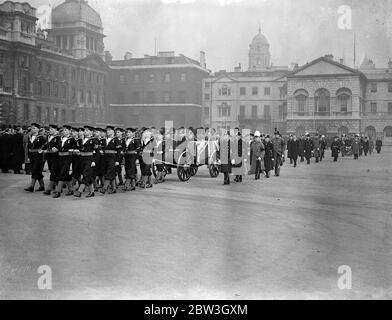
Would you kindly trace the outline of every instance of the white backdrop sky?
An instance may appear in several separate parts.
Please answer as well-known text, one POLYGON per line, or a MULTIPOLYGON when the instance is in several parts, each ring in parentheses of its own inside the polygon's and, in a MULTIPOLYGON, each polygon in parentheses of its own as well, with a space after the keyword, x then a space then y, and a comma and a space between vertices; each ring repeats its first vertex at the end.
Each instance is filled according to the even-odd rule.
MULTIPOLYGON (((378 67, 386 67, 388 59, 392 56, 392 0, 223 0, 88 0, 89 4, 100 13, 104 25, 105 41, 105 49, 110 51, 115 59, 122 59, 126 51, 132 52, 135 57, 141 57, 145 54, 154 55, 156 38, 157 51, 174 51, 198 60, 200 50, 206 51, 207 67, 214 71, 223 69, 230 70, 240 62, 246 69, 248 64, 248 51, 249 45, 260 24, 262 31, 269 41, 273 65, 288 65, 292 62, 303 64, 327 53, 331 53, 337 58, 345 57, 347 65, 353 66, 353 39, 355 30, 357 37, 357 65, 363 60, 365 54, 375 62, 378 67), (348 5, 352 8, 353 30, 339 30, 338 25, 338 8, 342 5, 348 5)), ((54 7, 64 0, 32 0, 28 2, 37 8, 41 5, 50 5, 54 7)))

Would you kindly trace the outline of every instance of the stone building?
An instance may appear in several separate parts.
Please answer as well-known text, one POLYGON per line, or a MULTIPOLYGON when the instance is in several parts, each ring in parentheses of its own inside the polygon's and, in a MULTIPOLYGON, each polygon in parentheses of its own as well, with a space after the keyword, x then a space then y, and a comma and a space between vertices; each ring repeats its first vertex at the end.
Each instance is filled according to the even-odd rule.
POLYGON ((54 123, 91 124, 102 123, 106 121, 105 80, 108 68, 102 59, 103 53, 103 43, 102 24, 98 14, 84 0, 67 0, 52 10, 52 22, 53 28, 44 31, 36 28, 36 10, 27 3, 22 3, 7 1, 0 5, 0 120, 2 124, 19 124, 23 125, 35 121, 45 124, 54 123), (92 33, 92 28, 96 31, 92 41, 93 47, 82 41, 83 37, 92 33))
POLYGON ((330 136, 345 134, 361 133, 374 137, 378 136, 384 139, 385 144, 391 143, 392 131, 392 72, 392 63, 386 68, 377 70, 371 61, 365 61, 359 70, 348 67, 342 63, 334 60, 332 55, 326 55, 306 64, 287 75, 287 86, 288 90, 287 103, 288 108, 287 123, 287 129, 288 133, 302 134, 306 131, 313 133, 318 133, 330 136))
POLYGON ((132 53, 127 52, 122 60, 108 60, 110 71, 108 78, 108 102, 110 106, 110 122, 119 124, 137 126, 151 126, 160 127, 165 125, 165 121, 173 121, 174 127, 185 126, 197 127, 201 125, 201 111, 202 79, 210 74, 206 68, 204 51, 200 53, 200 62, 182 55, 177 55, 173 52, 160 52, 155 56, 146 55, 142 58, 133 58, 132 53))
POLYGON ((250 45, 249 54, 249 69, 243 72, 240 64, 233 72, 220 71, 203 80, 203 123, 219 129, 224 128, 228 129, 236 127, 253 130, 257 129, 267 133, 272 132, 277 128, 284 133, 286 132, 286 121, 287 107, 286 98, 287 82, 285 75, 290 72, 288 67, 271 66, 270 61, 269 45, 265 36, 261 34, 260 28, 259 33, 254 37, 250 45))

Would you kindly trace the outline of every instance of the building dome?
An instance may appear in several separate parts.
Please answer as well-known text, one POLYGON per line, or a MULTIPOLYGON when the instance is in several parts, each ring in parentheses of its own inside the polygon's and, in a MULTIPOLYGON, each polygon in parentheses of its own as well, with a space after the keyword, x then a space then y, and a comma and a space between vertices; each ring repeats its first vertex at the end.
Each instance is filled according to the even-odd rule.
POLYGON ((66 1, 53 9, 52 14, 52 24, 55 26, 61 24, 66 24, 75 23, 80 21, 99 28, 103 29, 102 21, 100 15, 92 8, 88 5, 87 1, 83 0, 66 0, 66 1))
POLYGON ((259 28, 259 31, 257 35, 255 36, 254 37, 252 41, 252 45, 268 45, 268 43, 267 39, 261 32, 261 28, 259 28))

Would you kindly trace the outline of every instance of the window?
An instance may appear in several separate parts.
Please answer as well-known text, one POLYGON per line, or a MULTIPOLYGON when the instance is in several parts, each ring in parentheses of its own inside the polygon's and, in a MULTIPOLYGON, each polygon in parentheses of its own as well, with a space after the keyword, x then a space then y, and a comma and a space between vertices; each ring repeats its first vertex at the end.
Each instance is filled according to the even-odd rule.
POLYGON ((43 82, 39 81, 37 83, 37 94, 41 96, 42 96, 42 83, 43 82))
POLYGON ((82 88, 80 91, 80 101, 78 102, 83 103, 84 103, 85 98, 84 95, 84 91, 82 88))
POLYGON ((324 89, 318 89, 315 93, 315 98, 314 96, 315 102, 315 112, 321 114, 321 115, 325 115, 329 114, 330 110, 330 95, 328 90, 324 89))
POLYGON ((388 92, 392 92, 392 82, 389 82, 388 85, 388 92))
POLYGON ((49 123, 50 121, 50 107, 47 107, 45 111, 45 123, 49 123))
POLYGON ((391 114, 392 114, 392 102, 389 102, 388 105, 388 113, 391 114))
POLYGON ((81 71, 81 81, 84 81, 85 77, 85 71, 81 71))
POLYGON ((352 95, 350 90, 345 88, 342 88, 337 91, 337 101, 338 111, 340 107, 340 112, 343 113, 347 113, 350 109, 351 111, 351 95, 352 95))
POLYGON ((377 92, 377 83, 371 83, 371 90, 370 91, 374 93, 377 92))
POLYGON ((134 79, 133 77, 134 81, 135 82, 139 82, 140 80, 140 75, 138 74, 134 74, 134 79))
POLYGON ((62 75, 63 79, 65 79, 67 75, 67 71, 66 67, 63 67, 62 70, 62 75))
POLYGON ((51 83, 49 82, 47 82, 46 88, 46 92, 47 96, 51 96, 51 83))
POLYGON ((223 117, 225 118, 230 117, 231 109, 232 108, 225 103, 222 103, 222 105, 218 107, 219 117, 223 117))
POLYGON ((77 80, 76 77, 77 79, 76 74, 76 70, 74 69, 72 69, 72 80, 77 80))
POLYGON ((181 81, 186 81, 186 77, 187 79, 186 74, 187 73, 181 73, 180 78, 181 81))
POLYGON ((392 136, 392 127, 390 126, 386 127, 384 130, 386 139, 387 138, 391 138, 392 136))
POLYGON ((209 108, 208 107, 204 107, 204 116, 207 117, 209 116, 209 108))
POLYGON ((240 90, 240 94, 241 96, 245 96, 246 94, 246 88, 245 87, 241 87, 240 90))
POLYGON ((23 113, 23 117, 24 121, 28 121, 30 117, 29 112, 29 106, 28 104, 24 104, 23 113))
POLYGON ((43 67, 42 68, 42 63, 40 60, 38 63, 38 68, 37 66, 38 72, 40 72, 41 74, 43 67))
POLYGON ((377 112, 377 104, 375 103, 371 103, 371 112, 372 114, 376 114, 377 112))
POLYGON ((264 90, 264 94, 265 96, 269 96, 271 91, 271 88, 269 87, 265 87, 264 90))
POLYGON ((55 65, 55 67, 54 72, 56 77, 58 77, 59 73, 59 69, 58 65, 55 65))
POLYGON ((284 98, 287 94, 287 86, 282 86, 284 87, 279 87, 279 94, 280 98, 284 98))
POLYGON ((241 105, 240 108, 240 117, 243 118, 245 117, 245 105, 241 105))
POLYGON ((165 93, 164 91, 163 98, 163 102, 165 103, 169 103, 170 101, 170 92, 166 91, 165 93))
POLYGON ((53 121, 56 123, 58 123, 58 110, 56 107, 53 111, 53 121))
POLYGON ((58 97, 59 95, 59 89, 58 84, 54 84, 54 93, 55 97, 58 97))
POLYGON ((61 119, 63 123, 67 123, 68 122, 67 119, 66 114, 66 110, 64 109, 62 109, 61 114, 61 119))
POLYGON ((166 73, 164 76, 164 81, 166 82, 170 82, 170 77, 171 79, 170 74, 171 73, 166 73))
POLYGON ((76 122, 76 110, 73 109, 71 113, 72 122, 76 122))
POLYGON ((348 102, 350 98, 350 96, 346 95, 340 95, 338 99, 339 99, 340 105, 340 112, 343 113, 347 113, 348 109, 348 102))
POLYGON ((226 86, 223 86, 221 90, 221 95, 224 96, 230 96, 231 94, 231 89, 226 86))
POLYGON ((88 72, 89 78, 89 82, 92 82, 92 78, 93 78, 92 72, 88 72))
POLYGON ((3 64, 4 62, 4 53, 2 52, 0 52, 0 64, 3 64))
POLYGON ((209 89, 210 88, 210 84, 212 83, 209 82, 205 82, 205 89, 209 89))
POLYGON ((204 99, 207 101, 211 100, 210 99, 210 94, 204 94, 204 99))
POLYGON ((46 66, 46 71, 47 73, 51 73, 52 67, 50 63, 47 63, 46 66))
POLYGON ((4 87, 3 86, 4 80, 3 81, 3 76, 4 75, 0 74, 0 88, 4 87))
POLYGON ((303 114, 305 112, 305 108, 307 97, 303 94, 301 94, 295 97, 295 98, 297 106, 297 110, 299 114, 303 114))
POLYGON ((42 120, 42 107, 40 106, 36 106, 36 122, 41 122, 42 120))
POLYGON ((92 95, 91 91, 88 91, 88 103, 91 104, 92 102, 92 95))
POLYGON ((75 100, 76 98, 76 90, 73 86, 72 91, 72 100, 75 100))
POLYGON ((253 105, 252 108, 252 118, 257 118, 258 114, 258 109, 257 105, 253 105))
POLYGON ((271 119, 270 108, 270 106, 269 105, 265 105, 264 108, 264 119, 269 120, 271 119))
POLYGON ((149 77, 149 81, 150 83, 155 81, 155 74, 150 74, 149 77))
POLYGON ((253 96, 258 95, 258 88, 257 87, 253 87, 252 90, 252 94, 253 96))

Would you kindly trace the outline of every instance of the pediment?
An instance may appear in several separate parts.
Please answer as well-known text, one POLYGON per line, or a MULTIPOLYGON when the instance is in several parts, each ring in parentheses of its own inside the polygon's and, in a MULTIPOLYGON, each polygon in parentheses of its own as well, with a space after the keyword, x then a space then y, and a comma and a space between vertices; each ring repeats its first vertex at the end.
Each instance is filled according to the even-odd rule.
POLYGON ((293 76, 301 76, 334 75, 357 75, 358 73, 357 71, 337 62, 333 61, 329 61, 323 58, 322 59, 318 59, 302 67, 298 70, 292 73, 293 76))

